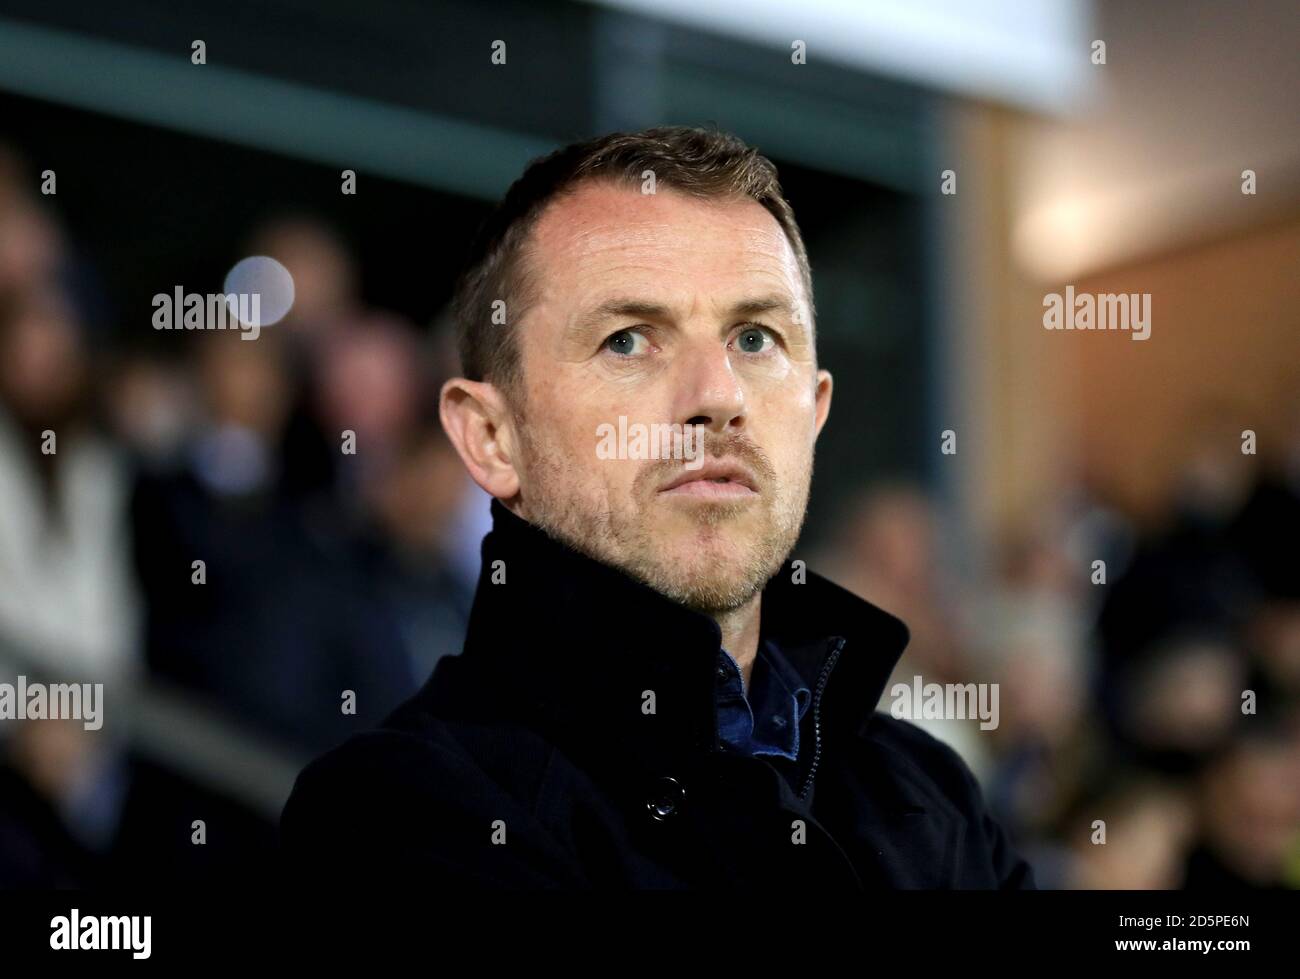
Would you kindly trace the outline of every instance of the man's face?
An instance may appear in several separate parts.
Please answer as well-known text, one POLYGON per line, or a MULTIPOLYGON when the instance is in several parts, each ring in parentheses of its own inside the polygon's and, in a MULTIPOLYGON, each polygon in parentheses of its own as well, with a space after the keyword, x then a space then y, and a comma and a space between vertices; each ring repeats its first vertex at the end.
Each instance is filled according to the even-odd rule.
POLYGON ((754 200, 702 201, 669 189, 650 194, 606 183, 588 182, 544 211, 526 246, 539 288, 537 299, 517 326, 523 370, 523 416, 511 419, 519 447, 516 461, 520 515, 585 553, 628 572, 679 603, 708 612, 732 610, 748 601, 779 568, 798 538, 809 495, 815 441, 829 409, 831 377, 816 370, 810 314, 794 252, 774 216, 754 200), (649 458, 633 449, 617 459, 600 450, 601 434, 620 429, 621 415, 630 434, 637 424, 699 425, 704 458, 649 458), (717 482, 717 467, 731 468, 730 481, 717 482), (684 477, 692 481, 666 490, 684 477))

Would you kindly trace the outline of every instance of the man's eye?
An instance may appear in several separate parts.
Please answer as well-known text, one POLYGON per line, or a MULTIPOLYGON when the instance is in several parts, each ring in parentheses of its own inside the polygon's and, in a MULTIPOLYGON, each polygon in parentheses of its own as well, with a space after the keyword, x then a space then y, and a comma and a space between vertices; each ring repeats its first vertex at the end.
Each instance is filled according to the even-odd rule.
POLYGON ((757 326, 747 326, 737 336, 737 343, 742 352, 751 353, 763 353, 774 341, 773 335, 765 328, 757 326))
POLYGON ((625 329, 612 334, 606 339, 604 346, 616 354, 625 355, 633 355, 643 353, 648 342, 643 334, 635 330, 625 329))

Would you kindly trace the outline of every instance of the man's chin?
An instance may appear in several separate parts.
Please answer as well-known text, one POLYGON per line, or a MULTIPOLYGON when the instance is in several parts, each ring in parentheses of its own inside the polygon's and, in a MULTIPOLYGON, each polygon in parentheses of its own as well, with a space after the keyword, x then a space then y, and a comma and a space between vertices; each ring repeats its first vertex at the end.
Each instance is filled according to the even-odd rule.
POLYGON ((668 576, 649 583, 659 592, 680 605, 711 615, 732 611, 743 606, 761 590, 762 583, 756 583, 751 580, 711 573, 707 573, 696 576, 684 575, 668 576))
POLYGON ((741 606, 760 590, 774 571, 760 555, 763 549, 752 538, 705 527, 655 539, 656 551, 650 568, 642 568, 641 577, 657 590, 681 604, 706 612, 727 611, 741 606))

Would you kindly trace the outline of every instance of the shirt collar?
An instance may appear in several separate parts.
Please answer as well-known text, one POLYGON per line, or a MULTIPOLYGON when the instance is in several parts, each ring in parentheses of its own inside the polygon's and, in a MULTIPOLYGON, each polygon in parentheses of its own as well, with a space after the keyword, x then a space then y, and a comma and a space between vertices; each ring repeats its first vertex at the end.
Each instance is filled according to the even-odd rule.
MULTIPOLYGON (((763 673, 764 682, 781 697, 795 700, 796 720, 802 719, 811 703, 812 692, 808 684, 787 660, 774 640, 768 638, 759 643, 758 657, 766 667, 763 673)), ((764 695, 766 701, 775 701, 776 697, 764 695)))
POLYGON ((747 690, 743 689, 741 673, 735 661, 725 649, 719 652, 721 681, 718 688, 719 734, 731 749, 754 755, 775 755, 796 761, 799 753, 800 723, 812 699, 812 694, 805 682, 785 659, 774 639, 766 638, 758 643, 747 690))

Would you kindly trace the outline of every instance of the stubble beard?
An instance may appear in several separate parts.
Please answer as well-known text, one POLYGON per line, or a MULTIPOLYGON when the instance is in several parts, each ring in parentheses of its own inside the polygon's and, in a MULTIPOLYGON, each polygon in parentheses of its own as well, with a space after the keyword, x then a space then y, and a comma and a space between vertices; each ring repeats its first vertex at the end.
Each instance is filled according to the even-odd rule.
POLYGON ((714 451, 726 445, 710 446, 710 455, 736 455, 759 474, 762 496, 758 504, 730 501, 697 502, 668 514, 668 506, 654 501, 658 486, 682 466, 680 462, 652 461, 638 474, 629 499, 613 501, 586 493, 572 466, 565 465, 565 456, 535 439, 525 423, 517 425, 529 490, 523 502, 523 516, 551 537, 596 560, 619 569, 681 605, 710 615, 733 611, 751 600, 781 567, 795 545, 804 522, 811 483, 812 456, 792 480, 781 480, 757 447, 731 444, 738 452, 714 451), (688 539, 665 546, 666 525, 682 526, 684 520, 691 528, 688 539), (665 510, 659 536, 654 527, 661 507, 665 510))

